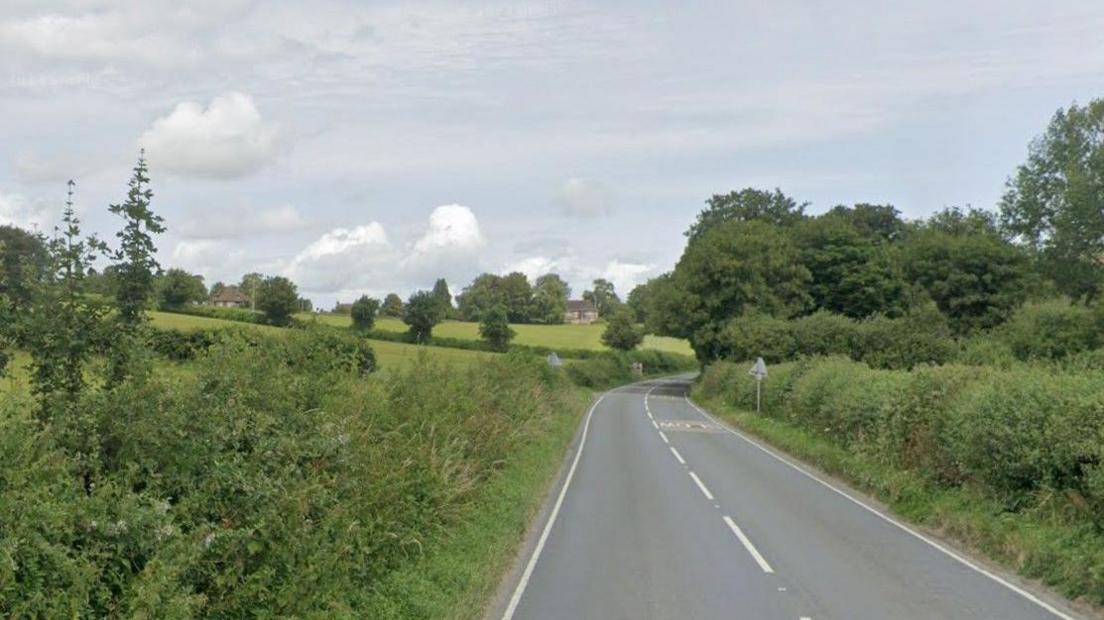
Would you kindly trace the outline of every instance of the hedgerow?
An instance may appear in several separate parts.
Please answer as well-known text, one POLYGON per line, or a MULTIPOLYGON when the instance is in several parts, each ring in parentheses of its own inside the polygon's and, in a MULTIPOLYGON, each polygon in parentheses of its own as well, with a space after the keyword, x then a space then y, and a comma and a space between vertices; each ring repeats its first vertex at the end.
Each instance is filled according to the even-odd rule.
POLYGON ((540 358, 509 355, 466 369, 437 366, 425 358, 410 368, 365 380, 360 375, 364 362, 341 340, 339 362, 325 361, 336 345, 329 334, 304 332, 277 339, 228 330, 188 367, 191 371, 124 381, 110 390, 86 391, 76 404, 91 418, 89 442, 97 452, 86 483, 73 475, 89 466, 68 448, 60 427, 38 424, 25 397, 8 395, 0 404, 0 617, 378 617, 379 609, 405 606, 373 590, 387 575, 419 559, 426 546, 443 539, 469 512, 479 491, 526 443, 541 441, 556 418, 575 413, 577 402, 540 358))

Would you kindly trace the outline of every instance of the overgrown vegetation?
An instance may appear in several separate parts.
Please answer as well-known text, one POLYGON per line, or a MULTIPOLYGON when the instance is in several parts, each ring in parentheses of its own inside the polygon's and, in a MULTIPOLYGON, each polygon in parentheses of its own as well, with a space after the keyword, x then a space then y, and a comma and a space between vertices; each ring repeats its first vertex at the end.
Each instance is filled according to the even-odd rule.
POLYGON ((814 358, 771 366, 763 391, 762 418, 746 412, 755 410, 755 382, 747 376, 747 363, 716 362, 707 369, 694 393, 698 399, 747 428, 882 497, 897 510, 1012 565, 1027 576, 1040 578, 1072 597, 1084 597, 1096 604, 1104 603, 1104 446, 1104 366, 1099 355, 1095 365, 1058 372, 1050 365, 1022 364, 1006 370, 974 366, 922 366, 909 371, 880 370, 843 358, 814 358))

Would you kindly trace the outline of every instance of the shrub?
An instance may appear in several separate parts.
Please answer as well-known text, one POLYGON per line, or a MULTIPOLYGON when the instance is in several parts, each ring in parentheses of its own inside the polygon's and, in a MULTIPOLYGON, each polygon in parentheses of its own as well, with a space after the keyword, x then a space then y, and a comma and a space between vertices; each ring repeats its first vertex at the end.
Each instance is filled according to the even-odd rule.
POLYGON ((870 367, 890 369, 908 369, 921 364, 943 364, 954 359, 958 348, 952 337, 946 320, 933 304, 912 310, 909 315, 896 319, 876 317, 860 324, 852 358, 866 362, 870 367))
POLYGON ((793 359, 797 350, 791 322, 786 320, 763 315, 751 315, 733 319, 726 324, 720 337, 720 345, 723 357, 735 360, 753 360, 760 356, 770 364, 793 359))
POLYGON ((821 310, 813 314, 792 321, 792 330, 795 350, 801 355, 812 356, 849 355, 856 339, 859 322, 844 316, 821 310))
POLYGON ((1042 359, 1060 359, 1074 354, 1104 346, 1104 331, 1099 323, 1100 310, 1072 304, 1065 299, 1026 304, 1017 310, 1009 321, 1001 328, 1000 333, 1016 357, 1021 360, 1042 359))

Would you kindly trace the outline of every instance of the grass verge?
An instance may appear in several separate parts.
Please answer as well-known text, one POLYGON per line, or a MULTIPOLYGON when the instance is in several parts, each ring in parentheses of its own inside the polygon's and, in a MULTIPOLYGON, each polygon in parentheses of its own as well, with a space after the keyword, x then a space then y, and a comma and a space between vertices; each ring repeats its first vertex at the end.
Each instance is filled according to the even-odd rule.
POLYGON ((914 472, 895 468, 840 446, 830 439, 784 421, 761 416, 718 398, 701 398, 699 385, 694 387, 695 402, 723 420, 781 450, 842 480, 882 502, 894 514, 964 548, 981 555, 1028 578, 1037 579, 1095 613, 1101 614, 1099 593, 1086 590, 1086 567, 1096 564, 1091 559, 1104 553, 1099 532, 1089 523, 1071 520, 1061 501, 1040 500, 1037 507, 1027 511, 1009 512, 1005 504, 968 486, 950 488, 937 486, 914 472))

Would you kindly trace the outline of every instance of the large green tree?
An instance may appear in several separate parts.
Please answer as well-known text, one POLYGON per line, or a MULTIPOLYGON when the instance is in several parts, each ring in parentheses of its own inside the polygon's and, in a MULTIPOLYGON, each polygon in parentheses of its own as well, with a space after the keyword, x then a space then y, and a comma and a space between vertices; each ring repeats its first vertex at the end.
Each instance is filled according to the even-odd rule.
POLYGON ((381 316, 396 318, 401 318, 404 310, 402 300, 397 293, 392 292, 385 297, 379 312, 381 316))
POLYGON ((621 305, 621 301, 616 292, 613 284, 609 281, 603 278, 599 278, 592 281, 592 289, 584 291, 582 296, 584 300, 589 301, 593 304, 598 311, 600 317, 605 317, 612 314, 615 309, 621 305))
POLYGON ((481 319, 479 329, 480 336, 494 351, 507 351, 510 340, 517 334, 509 325, 507 309, 500 305, 488 310, 481 319))
POLYGON ((501 292, 508 315, 509 321, 513 323, 526 323, 531 322, 530 314, 533 304, 533 289, 525 274, 516 271, 503 276, 500 281, 501 292))
POLYGON ((408 325, 408 334, 411 341, 423 344, 428 343, 432 337, 432 329, 443 320, 443 310, 437 298, 429 291, 418 291, 411 295, 406 304, 402 321, 408 325))
POLYGON ((502 277, 492 273, 483 273, 476 277, 456 298, 460 317, 463 321, 478 321, 484 313, 498 305, 507 306, 502 286, 502 277))
POLYGON ((192 274, 182 269, 176 268, 171 268, 158 280, 158 288, 159 306, 164 309, 175 309, 180 308, 190 303, 199 303, 206 300, 208 293, 204 283, 203 275, 192 274))
POLYGON ((707 202, 707 208, 700 212, 695 221, 685 233, 691 240, 699 237, 711 228, 722 223, 734 221, 760 221, 781 226, 790 226, 802 220, 808 203, 799 203, 784 194, 777 188, 772 192, 748 188, 738 191, 733 191, 726 194, 714 194, 707 202))
POLYGON ((533 305, 530 318, 535 321, 548 324, 558 324, 563 323, 566 311, 566 304, 570 294, 570 289, 568 285, 558 274, 550 273, 538 277, 533 288, 533 305))
POLYGON ((1000 325, 1027 298, 1032 280, 1030 260, 1025 250, 1010 243, 993 232, 970 232, 978 229, 971 226, 951 227, 959 233, 948 232, 947 215, 935 218, 937 225, 922 228, 912 234, 902 248, 902 262, 906 278, 926 292, 957 332, 961 333, 1000 325))
POLYGON ((5 225, 0 227, 0 296, 7 298, 12 314, 18 314, 19 309, 30 302, 35 285, 45 280, 50 264, 50 256, 45 242, 41 235, 37 235, 14 226, 5 225))
POLYGON ((374 325, 376 316, 380 307, 380 303, 378 299, 370 297, 366 295, 361 295, 352 305, 350 311, 353 329, 361 331, 367 331, 372 329, 374 325))
POLYGON ((907 223, 902 219, 897 209, 891 205, 879 205, 864 203, 860 203, 850 207, 840 205, 833 208, 818 218, 824 220, 837 220, 846 224, 855 230, 863 238, 879 242, 893 242, 901 240, 907 232, 908 228, 907 223))
POLYGON ((280 276, 266 277, 256 288, 256 298, 254 302, 257 308, 265 314, 268 321, 271 325, 285 326, 290 324, 292 316, 299 309, 299 298, 296 285, 287 278, 280 276))
POLYGON ((644 335, 642 330, 636 326, 632 311, 626 307, 622 306, 615 310, 607 320, 607 325, 601 336, 602 343, 611 348, 624 351, 630 351, 640 345, 643 341, 644 335))
POLYGON ((720 334, 728 321, 751 311, 787 318, 801 313, 809 308, 812 302, 807 288, 812 276, 801 263, 797 246, 784 229, 763 221, 729 221, 711 227, 700 236, 691 239, 675 268, 676 290, 681 310, 673 320, 674 331, 688 337, 700 360, 713 360, 721 351, 720 334))
POLYGON ((1018 167, 1014 177, 1008 181, 1007 190, 1001 201, 1001 223, 1007 232, 1040 252, 1043 265, 1061 290, 1072 297, 1090 300, 1099 297, 1104 289, 1104 99, 1097 99, 1084 106, 1073 105, 1056 113, 1045 132, 1031 143, 1027 162, 1018 167))
POLYGON ((444 317, 449 318, 453 317, 455 310, 453 303, 453 299, 446 280, 443 278, 438 278, 435 283, 432 290, 433 295, 441 305, 444 317))
POLYGON ((265 275, 255 272, 251 272, 243 275, 238 285, 239 290, 244 294, 250 297, 254 309, 258 308, 258 297, 262 282, 265 280, 265 275))

